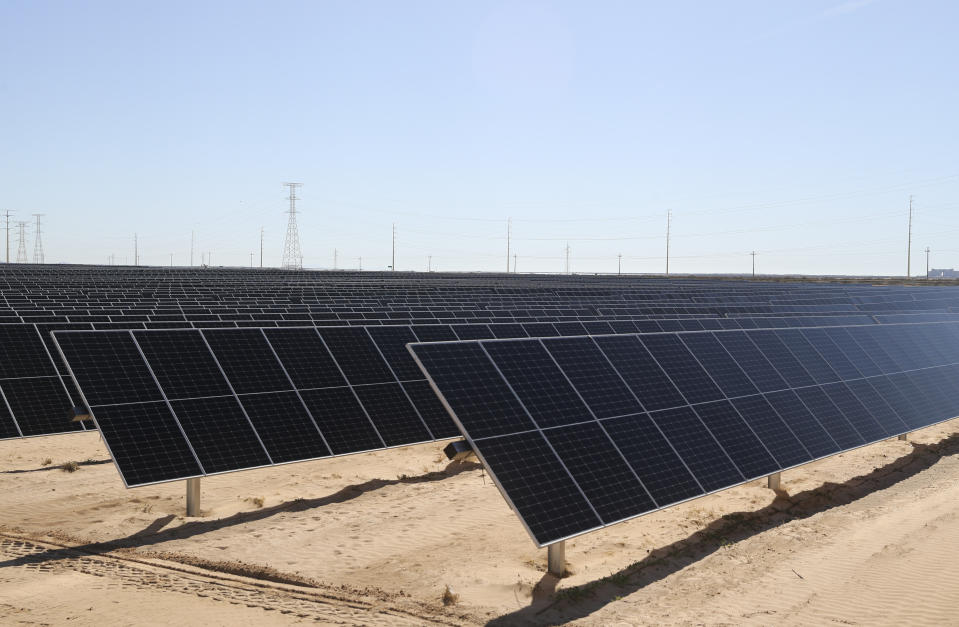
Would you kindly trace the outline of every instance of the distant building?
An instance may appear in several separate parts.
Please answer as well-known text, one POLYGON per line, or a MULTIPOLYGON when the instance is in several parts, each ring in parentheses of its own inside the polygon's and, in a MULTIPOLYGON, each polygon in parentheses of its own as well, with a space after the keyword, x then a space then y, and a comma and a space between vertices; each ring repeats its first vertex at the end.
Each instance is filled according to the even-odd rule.
POLYGON ((929 278, 959 278, 959 273, 955 269, 949 268, 951 269, 929 269, 929 278))

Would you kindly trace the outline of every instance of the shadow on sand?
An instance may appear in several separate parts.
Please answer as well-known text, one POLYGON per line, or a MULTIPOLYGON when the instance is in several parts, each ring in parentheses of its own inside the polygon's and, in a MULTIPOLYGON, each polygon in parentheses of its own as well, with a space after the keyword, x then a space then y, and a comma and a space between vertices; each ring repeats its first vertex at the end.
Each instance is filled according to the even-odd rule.
POLYGON ((802 519, 857 500, 902 481, 932 466, 941 458, 959 453, 959 433, 931 444, 912 444, 912 451, 866 474, 852 478, 842 483, 827 482, 816 488, 793 494, 779 489, 773 502, 760 510, 729 513, 712 521, 709 525, 685 538, 651 551, 645 558, 610 575, 554 594, 559 580, 553 575, 545 574, 535 587, 531 605, 489 621, 489 626, 542 625, 558 625, 588 616, 620 597, 626 596, 683 569, 720 549, 793 520, 802 519))
POLYGON ((457 462, 453 461, 441 470, 414 476, 402 476, 394 480, 374 479, 345 487, 327 496, 310 499, 297 499, 253 511, 241 512, 215 520, 193 520, 177 527, 169 529, 163 529, 178 517, 174 514, 167 514, 156 519, 143 529, 123 538, 72 547, 68 550, 54 549, 0 562, 0 568, 47 562, 75 556, 77 552, 93 555, 101 554, 120 549, 149 547, 169 541, 187 538, 221 529, 265 519, 281 513, 306 511, 337 503, 346 502, 373 491, 400 484, 415 484, 441 481, 465 472, 482 468, 478 462, 457 462))
POLYGON ((112 464, 112 459, 97 460, 89 459, 88 460, 77 462, 69 462, 62 464, 44 466, 39 468, 12 470, 6 470, 0 471, 0 474, 20 474, 40 472, 44 472, 54 470, 73 471, 80 467, 87 466, 108 464, 112 464), (73 466, 73 470, 67 468, 71 465, 73 466))

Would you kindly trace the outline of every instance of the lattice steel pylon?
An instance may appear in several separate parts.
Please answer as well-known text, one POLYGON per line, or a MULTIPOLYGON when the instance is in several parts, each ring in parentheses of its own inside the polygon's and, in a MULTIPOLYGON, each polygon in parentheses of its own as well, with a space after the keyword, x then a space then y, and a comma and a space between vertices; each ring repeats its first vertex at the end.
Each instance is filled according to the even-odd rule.
POLYGON ((297 187, 301 187, 303 183, 288 182, 284 182, 283 185, 289 187, 290 192, 289 197, 290 204, 288 225, 284 247, 282 261, 282 267, 289 269, 302 269, 302 254, 300 245, 296 220, 296 208, 295 203, 298 198, 295 191, 297 187))
POLYGON ((46 214, 32 214, 36 219, 36 228, 34 242, 33 264, 44 264, 44 254, 41 233, 41 217, 46 214))
POLYGON ((16 263, 27 263, 28 261, 26 249, 26 228, 29 222, 23 221, 17 221, 19 233, 18 249, 17 254, 16 263))

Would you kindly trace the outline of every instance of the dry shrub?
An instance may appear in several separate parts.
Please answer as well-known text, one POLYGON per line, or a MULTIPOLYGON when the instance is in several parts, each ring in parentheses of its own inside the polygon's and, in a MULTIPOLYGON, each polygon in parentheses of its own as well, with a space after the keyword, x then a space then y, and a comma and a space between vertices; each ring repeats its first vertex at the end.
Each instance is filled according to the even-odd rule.
POLYGON ((444 592, 442 596, 442 601, 445 606, 449 606, 457 604, 459 600, 460 595, 454 592, 451 587, 447 584, 445 588, 444 592))

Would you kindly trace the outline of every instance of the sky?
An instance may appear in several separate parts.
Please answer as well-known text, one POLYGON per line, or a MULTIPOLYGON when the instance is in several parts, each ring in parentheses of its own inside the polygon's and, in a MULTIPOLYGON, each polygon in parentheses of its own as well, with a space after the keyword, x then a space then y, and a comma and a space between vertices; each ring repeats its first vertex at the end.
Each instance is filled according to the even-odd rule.
MULTIPOLYGON (((959 2, 843 0, 691 2, 429 1, 189 2, 0 0, 0 212, 27 222, 26 254, 33 259, 35 213, 41 213, 45 260, 54 263, 133 263, 135 234, 140 264, 188 266, 195 236, 194 264, 258 265, 262 227, 265 266, 280 266, 288 220, 285 182, 300 182, 297 220, 305 267, 333 268, 385 269, 392 264, 393 224, 397 270, 502 271, 514 265, 519 272, 565 272, 567 255, 572 272, 664 272, 669 211, 671 273, 749 273, 754 257, 758 273, 905 275, 910 199, 913 195, 912 274, 924 274, 927 246, 932 267, 959 267, 959 37, 959 2)), ((13 224, 10 256, 17 258, 17 226, 13 224)))

